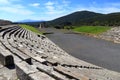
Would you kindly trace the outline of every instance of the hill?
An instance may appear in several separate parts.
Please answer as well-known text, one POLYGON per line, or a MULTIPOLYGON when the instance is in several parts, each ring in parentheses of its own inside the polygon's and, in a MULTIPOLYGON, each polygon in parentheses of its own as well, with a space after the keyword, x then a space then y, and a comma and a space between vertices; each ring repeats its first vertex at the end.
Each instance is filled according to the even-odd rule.
MULTIPOLYGON (((105 14, 98 13, 89 11, 79 11, 63 16, 50 21, 36 21, 30 22, 32 21, 28 22, 23 22, 24 24, 28 24, 36 27, 40 26, 41 22, 42 24, 42 26, 49 27, 57 27, 55 26, 62 28, 60 27, 69 26, 80 26, 84 25, 95 26, 120 26, 120 12, 105 14)), ((17 22, 20 23, 22 22, 17 22)))
POLYGON ((91 18, 98 16, 102 16, 103 14, 93 12, 87 11, 77 11, 79 12, 75 12, 71 14, 58 18, 48 22, 47 21, 48 25, 52 26, 59 25, 65 25, 70 24, 75 25, 79 25, 81 21, 91 18))
POLYGON ((95 26, 93 25, 106 26, 119 26, 120 24, 120 13, 116 13, 104 14, 98 13, 87 11, 77 11, 79 12, 75 12, 73 13, 59 18, 46 22, 46 25, 51 27, 56 26, 65 26, 69 25, 76 26, 86 25, 90 25, 95 26))
POLYGON ((0 26, 12 24, 12 22, 7 20, 4 20, 0 19, 0 26))

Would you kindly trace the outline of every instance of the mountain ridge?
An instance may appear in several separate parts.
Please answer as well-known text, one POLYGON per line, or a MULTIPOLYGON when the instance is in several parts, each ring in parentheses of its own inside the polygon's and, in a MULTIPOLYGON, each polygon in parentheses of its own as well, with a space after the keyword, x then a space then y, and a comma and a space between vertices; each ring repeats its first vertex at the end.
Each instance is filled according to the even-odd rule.
POLYGON ((120 12, 111 13, 107 14, 98 13, 90 11, 83 10, 85 11, 77 11, 67 15, 62 16, 58 18, 48 21, 37 21, 33 22, 35 21, 27 22, 23 22, 26 24, 28 24, 34 26, 38 26, 38 28, 40 24, 41 24, 46 27, 50 27, 61 26, 59 27, 68 26, 80 26, 84 25, 95 26, 120 26, 120 12))
POLYGON ((99 13, 88 11, 79 11, 63 16, 50 21, 46 22, 47 26, 51 26, 49 27, 56 26, 60 26, 58 25, 63 26, 68 26, 66 24, 67 22, 72 23, 70 24, 74 26, 87 25, 94 25, 109 26, 119 26, 120 24, 120 12, 105 14, 99 13))

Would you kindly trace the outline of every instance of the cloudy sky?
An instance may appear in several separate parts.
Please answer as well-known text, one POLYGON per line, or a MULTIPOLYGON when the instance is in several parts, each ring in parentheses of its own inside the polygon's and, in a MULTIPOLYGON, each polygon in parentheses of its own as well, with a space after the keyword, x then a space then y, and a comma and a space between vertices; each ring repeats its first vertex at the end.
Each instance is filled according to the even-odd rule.
POLYGON ((69 14, 76 11, 87 10, 96 12, 101 13, 106 13, 104 14, 114 12, 120 12, 120 0, 0 0, 0 19, 4 19, 14 21, 18 21, 27 19, 38 20, 51 20, 64 15, 69 14))

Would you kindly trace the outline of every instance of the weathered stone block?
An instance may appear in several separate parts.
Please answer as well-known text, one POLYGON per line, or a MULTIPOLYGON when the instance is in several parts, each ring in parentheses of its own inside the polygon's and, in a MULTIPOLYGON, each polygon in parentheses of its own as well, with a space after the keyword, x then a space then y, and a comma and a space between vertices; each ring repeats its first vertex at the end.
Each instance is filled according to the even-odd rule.
POLYGON ((3 53, 3 49, 0 53, 0 63, 5 66, 9 66, 14 65, 14 60, 13 56, 9 53, 5 51, 3 53))
POLYGON ((42 72, 38 72, 28 75, 30 76, 30 80, 55 80, 55 79, 46 74, 42 72))
POLYGON ((29 75, 30 74, 38 72, 38 70, 34 67, 23 61, 24 62, 16 63, 16 73, 19 79, 22 80, 33 80, 35 79, 31 79, 29 75))

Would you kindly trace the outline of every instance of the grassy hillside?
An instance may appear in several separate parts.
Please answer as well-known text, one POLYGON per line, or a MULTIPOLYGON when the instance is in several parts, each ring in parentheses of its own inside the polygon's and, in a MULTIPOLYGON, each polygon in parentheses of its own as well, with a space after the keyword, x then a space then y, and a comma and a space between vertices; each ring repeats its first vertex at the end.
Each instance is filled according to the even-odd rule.
POLYGON ((51 21, 46 22, 46 25, 50 27, 51 25, 51 27, 60 26, 60 27, 72 25, 73 26, 89 25, 94 26, 99 26, 97 25, 104 26, 120 26, 120 13, 115 13, 107 14, 103 14, 87 11, 80 11, 73 13, 56 19, 55 19, 51 21))
POLYGON ((105 32, 110 29, 110 27, 102 26, 80 26, 82 27, 77 27, 72 30, 76 32, 88 33, 95 34, 99 34, 105 32))
POLYGON ((77 11, 79 12, 75 12, 71 14, 58 18, 54 20, 50 21, 47 22, 47 25, 52 26, 58 26, 58 25, 63 26, 70 25, 68 24, 75 25, 80 25, 81 23, 80 22, 86 19, 91 18, 98 16, 102 16, 103 14, 93 12, 87 11, 77 11))
POLYGON ((42 34, 37 28, 27 25, 23 24, 20 24, 21 27, 29 30, 38 34, 42 34))
POLYGON ((120 26, 120 14, 119 12, 117 13, 104 14, 92 12, 90 11, 77 11, 79 12, 75 12, 68 15, 64 16, 61 17, 50 21, 38 22, 29 22, 24 24, 29 24, 35 26, 35 27, 39 26, 40 23, 42 23, 42 26, 49 27, 55 27, 62 28, 60 27, 64 28, 64 26, 80 26, 84 25, 93 26, 99 26, 97 25, 102 26, 120 26))

